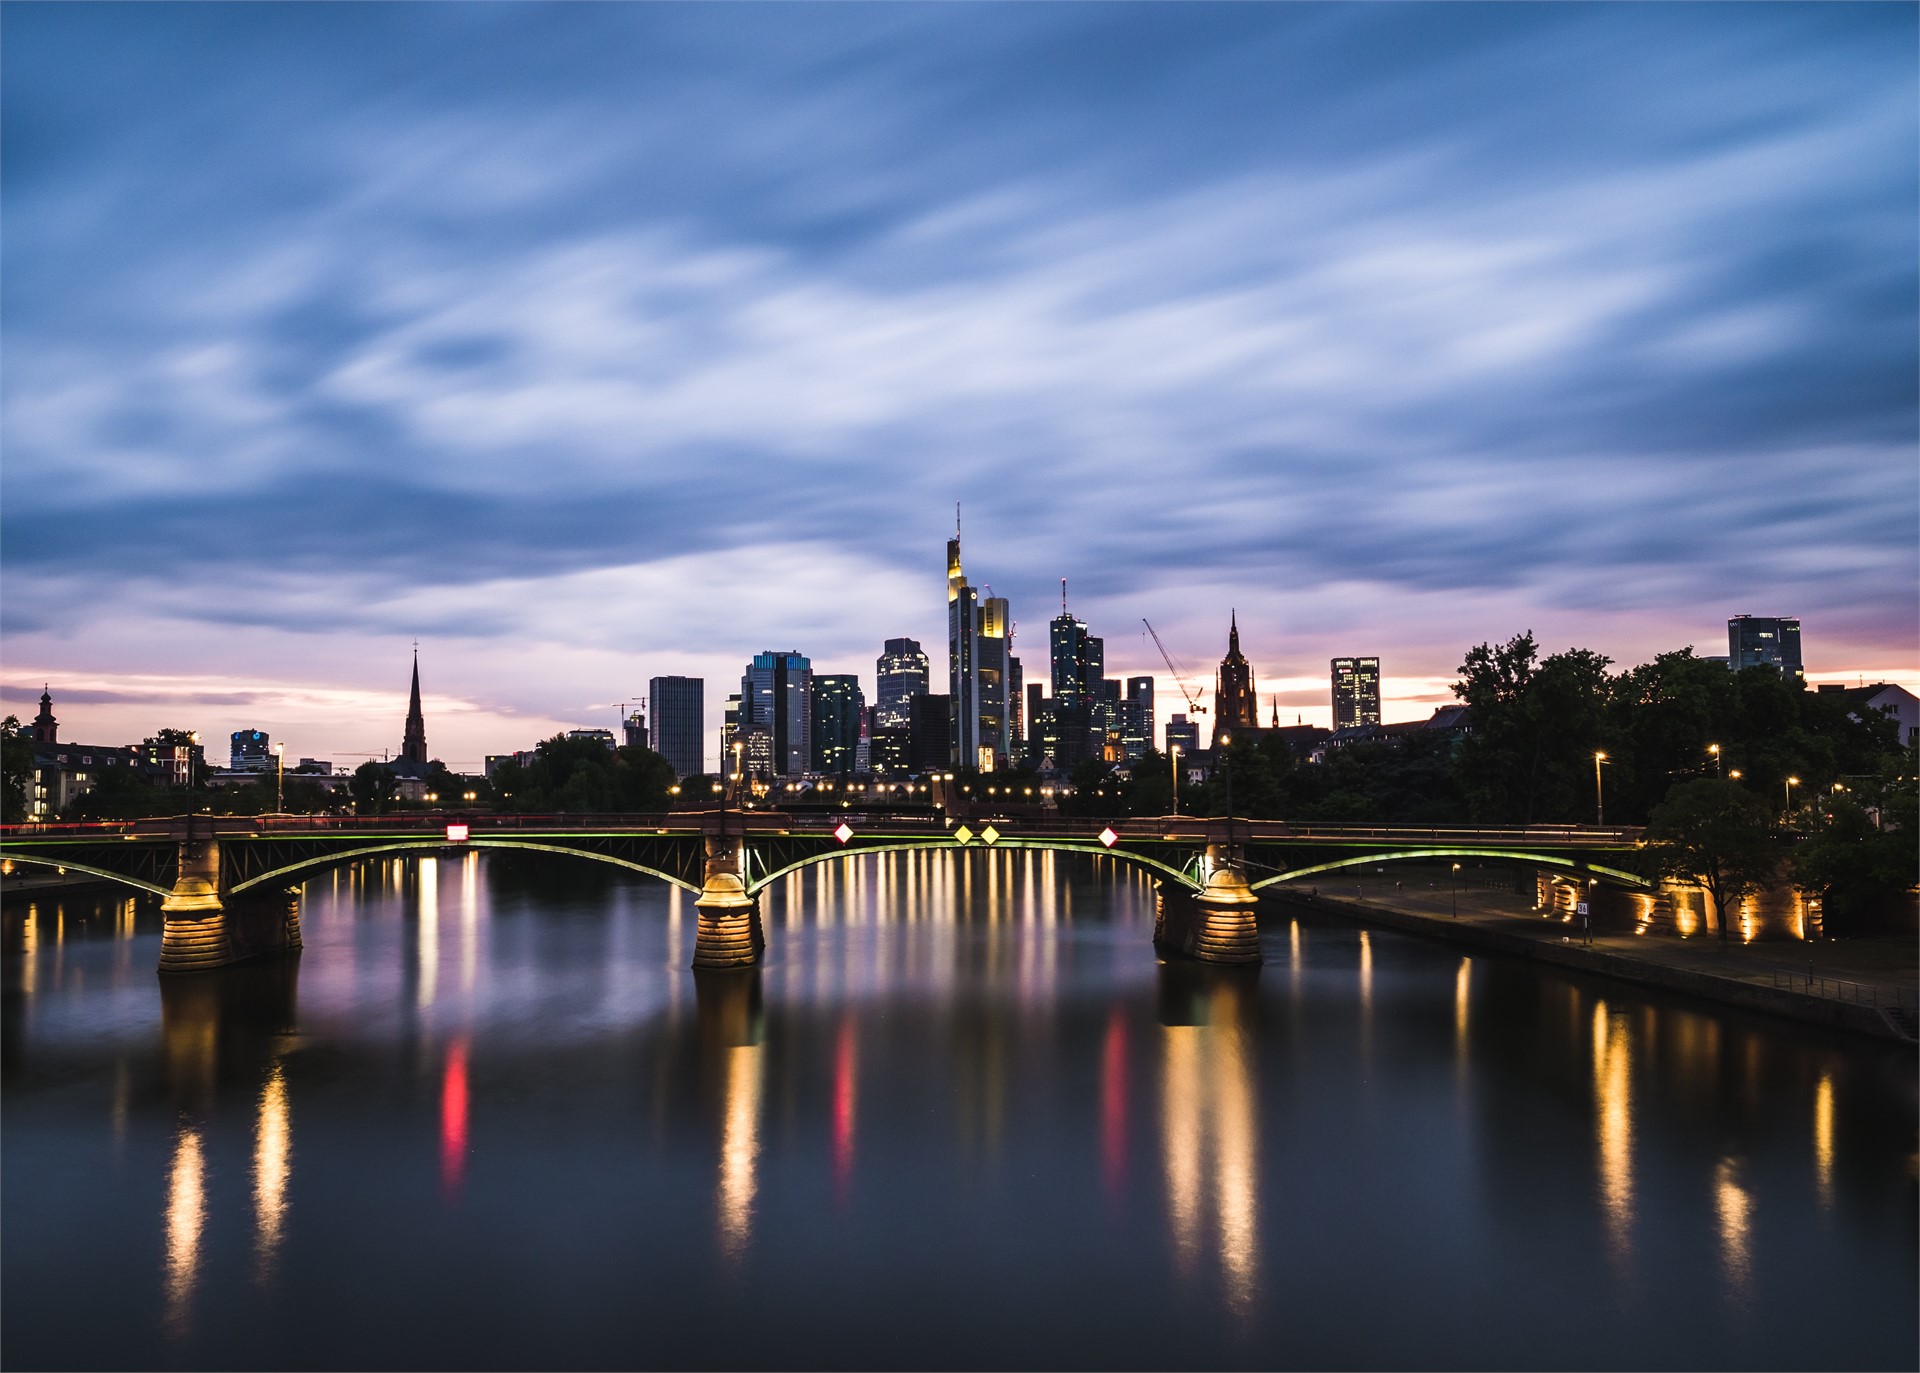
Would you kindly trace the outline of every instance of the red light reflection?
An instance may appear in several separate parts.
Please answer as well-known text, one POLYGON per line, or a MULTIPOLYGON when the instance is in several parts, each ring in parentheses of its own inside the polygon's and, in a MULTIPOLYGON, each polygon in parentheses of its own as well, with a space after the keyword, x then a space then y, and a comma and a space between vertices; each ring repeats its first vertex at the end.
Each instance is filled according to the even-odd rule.
POLYGON ((454 1042, 450 1048, 444 1069, 441 1106, 441 1161, 443 1192, 449 1202, 457 1197, 464 1171, 468 1147, 469 1101, 467 1066, 468 1041, 463 1038, 454 1042))

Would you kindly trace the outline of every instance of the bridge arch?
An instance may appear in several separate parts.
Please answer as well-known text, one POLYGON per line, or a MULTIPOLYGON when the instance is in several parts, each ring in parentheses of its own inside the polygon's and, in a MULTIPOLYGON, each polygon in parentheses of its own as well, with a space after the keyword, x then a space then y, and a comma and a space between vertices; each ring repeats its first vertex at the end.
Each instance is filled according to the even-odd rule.
POLYGON ((1614 884, 1646 889, 1654 885, 1648 878, 1625 870, 1553 855, 1492 849, 1447 847, 1358 855, 1286 871, 1251 883, 1255 890, 1312 875, 1360 866, 1421 859, 1489 858, 1528 864, 1555 867, 1575 872, 1588 872, 1610 880, 1614 884))
POLYGON ((439 838, 378 844, 305 859, 251 877, 230 888, 235 894, 262 885, 291 885, 287 878, 290 874, 323 870, 384 853, 426 850, 439 852, 485 849, 519 849, 548 854, 557 854, 614 866, 654 877, 697 895, 701 888, 669 873, 629 860, 566 845, 474 836, 462 844, 452 845, 439 838))
POLYGON ((1003 837, 992 844, 959 845, 948 836, 936 838, 918 838, 891 843, 864 844, 827 850, 797 858, 752 880, 748 886, 749 894, 756 894, 777 879, 812 865, 861 855, 901 852, 975 852, 1018 849, 1076 853, 1122 860, 1196 892, 1204 887, 1192 874, 1149 856, 1116 847, 1110 849, 1096 842, 1058 839, 1003 837))
POLYGON ((170 888, 107 869, 62 858, 45 858, 8 852, 7 859, 16 864, 26 864, 69 872, 85 873, 117 884, 164 897, 172 894, 170 888))

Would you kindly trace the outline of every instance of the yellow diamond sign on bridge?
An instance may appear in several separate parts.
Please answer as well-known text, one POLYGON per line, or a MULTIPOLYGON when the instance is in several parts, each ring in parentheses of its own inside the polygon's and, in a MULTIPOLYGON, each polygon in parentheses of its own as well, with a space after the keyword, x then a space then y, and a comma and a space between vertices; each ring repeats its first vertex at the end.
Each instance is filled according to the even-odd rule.
POLYGON ((991 845, 1000 837, 1000 833, 990 823, 982 831, 980 836, 987 844, 991 845))
POLYGON ((963 824, 953 833, 957 842, 964 845, 971 841, 975 833, 967 826, 963 824))

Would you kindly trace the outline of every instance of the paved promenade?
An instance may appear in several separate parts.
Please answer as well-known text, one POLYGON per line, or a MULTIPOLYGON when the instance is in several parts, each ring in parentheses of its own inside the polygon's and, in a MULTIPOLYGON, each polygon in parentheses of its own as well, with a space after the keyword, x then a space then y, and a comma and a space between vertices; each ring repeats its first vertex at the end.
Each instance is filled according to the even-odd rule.
POLYGON ((1302 892, 1262 892, 1356 918, 1511 953, 1887 1037, 1908 1038, 1920 996, 1920 942, 1908 937, 1724 944, 1715 933, 1682 938, 1671 933, 1595 934, 1589 944, 1578 926, 1533 911, 1531 901, 1506 887, 1462 884, 1456 900, 1445 877, 1403 868, 1398 874, 1345 877, 1302 892))

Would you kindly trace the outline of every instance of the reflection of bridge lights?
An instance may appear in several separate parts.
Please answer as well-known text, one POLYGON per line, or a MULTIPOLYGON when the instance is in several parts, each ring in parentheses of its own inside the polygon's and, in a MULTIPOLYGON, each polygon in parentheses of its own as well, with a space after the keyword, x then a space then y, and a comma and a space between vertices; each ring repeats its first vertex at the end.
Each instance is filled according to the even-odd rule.
POLYGON ((287 1094, 283 1066, 276 1061, 261 1092, 256 1125, 254 1160, 254 1194, 256 1218, 256 1278, 264 1283, 270 1278, 276 1253, 282 1237, 287 1184, 290 1173, 290 1129, 287 1094))
POLYGON ((468 1148, 469 1126, 468 1043, 464 1037, 455 1041, 450 1048, 443 1074, 441 1110, 441 1156, 443 1193, 450 1202, 456 1197, 463 1177, 468 1148))
POLYGON ((1720 1226, 1721 1258, 1727 1285, 1727 1295, 1738 1304, 1745 1304, 1751 1276, 1750 1235, 1751 1197, 1740 1181, 1738 1166, 1734 1159, 1723 1157, 1716 1166, 1715 1201, 1720 1226))
POLYGON ((1814 1108, 1814 1139, 1817 1188, 1822 1206, 1831 1209, 1833 1202, 1833 1137, 1834 1115, 1833 1087, 1831 1074, 1822 1074, 1816 1089, 1814 1108))
POLYGON ((1630 1259, 1634 1213, 1634 1185, 1632 1155, 1631 1066, 1630 1032, 1625 1024, 1610 1020, 1605 1001, 1596 1001, 1593 1022, 1593 1066, 1598 1154, 1605 1224, 1614 1260, 1623 1265, 1630 1259))
POLYGON ((184 1333, 191 1299, 196 1280, 200 1241, 204 1220, 204 1160, 201 1136, 196 1128, 183 1123, 178 1133, 169 1179, 166 1219, 166 1271, 167 1323, 176 1335, 184 1333))
POLYGON ((756 1183, 761 1059, 757 1047, 742 1046, 729 1049, 718 1195, 718 1216, 722 1251, 729 1260, 739 1260, 749 1239, 756 1183))

